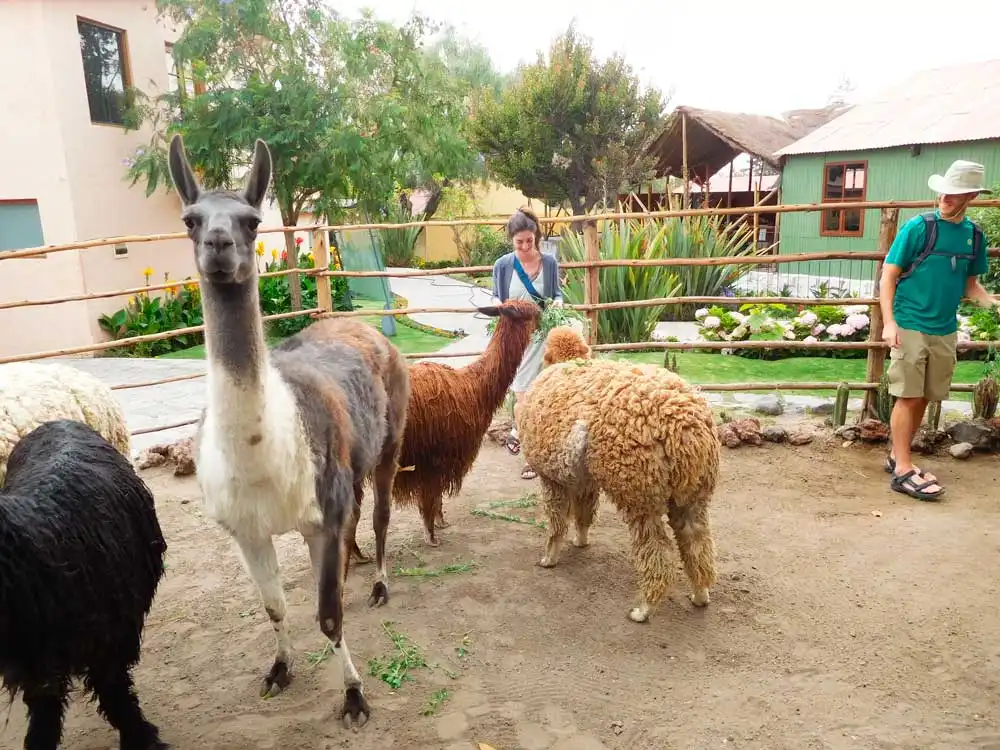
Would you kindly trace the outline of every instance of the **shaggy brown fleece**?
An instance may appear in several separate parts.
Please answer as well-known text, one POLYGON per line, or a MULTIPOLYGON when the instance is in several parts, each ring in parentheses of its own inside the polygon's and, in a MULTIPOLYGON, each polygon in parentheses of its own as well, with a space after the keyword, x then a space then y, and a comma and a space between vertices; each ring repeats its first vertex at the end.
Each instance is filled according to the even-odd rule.
POLYGON ((464 478, 479 453, 484 435, 494 415, 502 403, 540 318, 540 309, 530 301, 510 300, 501 305, 478 309, 481 313, 499 317, 496 330, 484 354, 474 363, 459 369, 436 363, 424 362, 412 365, 409 370, 411 390, 400 462, 401 471, 396 475, 394 486, 394 503, 397 507, 418 506, 425 526, 425 542, 436 547, 435 520, 439 529, 445 527, 442 506, 442 495, 459 493, 464 478))
POLYGON ((661 518, 666 513, 698 606, 709 603, 708 588, 715 583, 715 553, 707 511, 718 479, 720 446, 711 409, 703 397, 676 374, 654 365, 637 365, 621 361, 576 359, 545 367, 525 396, 519 431, 525 458, 540 477, 550 533, 540 565, 550 568, 557 563, 570 514, 574 518, 576 530, 575 546, 586 547, 602 489, 630 527, 631 555, 639 583, 641 602, 628 616, 642 623, 674 584, 674 550, 661 518))

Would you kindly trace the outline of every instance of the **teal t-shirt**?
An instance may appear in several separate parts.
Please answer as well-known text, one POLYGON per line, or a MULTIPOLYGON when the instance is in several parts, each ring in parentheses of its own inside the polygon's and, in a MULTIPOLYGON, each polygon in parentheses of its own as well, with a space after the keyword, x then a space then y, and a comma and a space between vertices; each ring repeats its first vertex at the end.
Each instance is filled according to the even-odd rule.
MULTIPOLYGON (((957 330, 956 313, 964 295, 968 277, 981 275, 988 270, 984 241, 976 248, 974 257, 969 255, 973 250, 974 225, 967 217, 958 223, 940 219, 940 211, 935 211, 938 229, 935 251, 924 260, 911 276, 899 282, 894 297, 893 314, 899 327, 932 335, 949 335, 957 330)), ((884 262, 907 270, 923 249, 926 238, 926 230, 923 217, 918 215, 905 222, 899 231, 884 262)))

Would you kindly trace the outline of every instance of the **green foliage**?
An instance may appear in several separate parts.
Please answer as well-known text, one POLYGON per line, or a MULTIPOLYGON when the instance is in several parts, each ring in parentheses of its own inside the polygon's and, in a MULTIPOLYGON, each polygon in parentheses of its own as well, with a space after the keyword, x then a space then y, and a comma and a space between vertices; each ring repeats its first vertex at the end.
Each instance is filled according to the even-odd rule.
POLYGON ((504 183, 516 187, 529 197, 542 199, 550 205, 569 204, 575 214, 587 213, 594 205, 616 202, 620 188, 652 178, 653 158, 646 155, 646 148, 661 131, 665 102, 660 92, 652 88, 640 93, 638 80, 620 55, 598 62, 589 40, 579 35, 572 26, 552 44, 547 61, 541 53, 535 63, 520 68, 514 81, 499 94, 484 88, 475 98, 468 132, 473 144, 485 156, 487 168, 504 183))
MULTIPOLYGON (((411 267, 414 262, 414 252, 416 243, 422 230, 422 227, 406 227, 401 229, 385 229, 375 230, 378 246, 382 254, 384 264, 388 267, 411 267)), ((414 216, 411 212, 408 205, 403 205, 399 202, 393 202, 387 209, 383 216, 385 221, 393 223, 405 223, 424 220, 424 215, 414 216)))
POLYGON ((1000 370, 996 350, 991 347, 987 355, 986 365, 984 375, 976 384, 973 391, 973 418, 988 420, 995 417, 1000 396, 1000 370))
MULTIPOLYGON (((110 315, 101 315, 98 319, 99 326, 115 340, 158 334, 183 328, 201 326, 203 322, 199 286, 188 279, 174 287, 166 289, 161 297, 143 291, 129 299, 125 307, 110 315)), ((202 333, 190 333, 172 338, 140 343, 119 349, 108 350, 108 356, 151 357, 201 344, 204 339, 202 333)), ((146 282, 148 286, 152 269, 147 269, 146 282)), ((165 275, 164 283, 169 282, 165 275)))
MULTIPOLYGON (((611 266, 598 269, 599 296, 602 303, 674 297, 681 292, 681 283, 676 273, 667 267, 643 266, 611 266)), ((621 220, 605 222, 598 235, 600 260, 629 260, 658 259, 666 257, 667 245, 663 238, 669 230, 667 223, 656 221, 621 220)), ((597 343, 618 343, 648 341, 665 307, 665 305, 600 310, 598 317, 597 343)), ((586 269, 567 269, 563 292, 565 299, 574 304, 583 304, 586 269)), ((583 236, 564 229, 560 251, 568 262, 586 261, 586 250, 583 236)))
MULTIPOLYGON (((125 307, 110 315, 101 315, 98 320, 100 327, 115 340, 131 338, 204 325, 198 284, 187 280, 165 290, 161 298, 142 291, 129 300, 125 307)), ((196 346, 204 342, 203 333, 191 333, 158 341, 146 342, 107 351, 110 356, 139 357, 154 357, 196 346)), ((264 316, 292 311, 290 275, 263 277, 259 279, 260 307, 264 316)), ((268 338, 282 338, 294 334, 313 321, 308 315, 266 322, 268 338)), ((346 278, 330 277, 335 309, 345 311, 353 310, 346 278)), ((304 309, 316 308, 317 303, 317 281, 314 277, 301 275, 300 288, 304 309)), ((270 261, 263 268, 264 273, 288 268, 286 255, 275 250, 270 261)), ((313 267, 312 255, 299 256, 298 268, 309 269, 313 267)), ((148 287, 152 269, 146 269, 146 282, 148 287)), ((263 243, 258 243, 258 255, 263 255, 263 243)), ((332 262, 329 270, 334 270, 338 267, 332 262)), ((164 282, 169 284, 169 277, 165 274, 164 282)))
MULTIPOLYGON (((727 224, 723 216, 694 216, 663 220, 663 257, 686 258, 734 258, 761 255, 763 250, 758 251, 753 241, 753 226, 745 222, 727 224)), ((729 265, 696 265, 671 267, 671 272, 676 275, 681 286, 677 296, 722 296, 725 290, 734 284, 754 266, 748 264, 729 265)), ((669 317, 680 320, 691 320, 696 305, 672 305, 667 311, 669 317)))
POLYGON ((417 14, 401 27, 374 19, 369 12, 350 22, 339 17, 321 0, 157 0, 158 8, 173 20, 184 24, 184 32, 173 48, 180 64, 190 63, 205 88, 204 93, 143 95, 136 106, 141 121, 151 123, 154 132, 150 144, 136 153, 127 170, 131 182, 144 181, 148 192, 170 185, 166 170, 165 147, 174 132, 182 133, 191 163, 207 186, 233 186, 236 169, 249 163, 255 138, 267 141, 274 161, 273 193, 286 225, 294 224, 305 207, 331 219, 342 219, 346 205, 353 205, 362 217, 382 216, 399 188, 480 172, 477 158, 462 133, 468 86, 451 75, 440 56, 428 54, 422 45, 432 26, 417 14))
MULTIPOLYGON (((969 217, 978 224, 983 230, 988 248, 1000 248, 1000 208, 974 208, 969 210, 969 217)), ((980 278, 984 286, 991 294, 1000 294, 1000 258, 992 258, 989 263, 989 270, 980 278)), ((1000 182, 993 186, 994 195, 1000 195, 1000 182)))
MULTIPOLYGON (((532 335, 532 340, 536 342, 546 337, 551 329, 560 326, 570 326, 576 322, 584 322, 585 318, 578 312, 562 306, 555 306, 551 304, 552 300, 548 299, 545 307, 541 313, 539 325, 532 335)), ((495 317, 488 322, 486 329, 488 334, 492 335, 496 328, 499 319, 495 317)))

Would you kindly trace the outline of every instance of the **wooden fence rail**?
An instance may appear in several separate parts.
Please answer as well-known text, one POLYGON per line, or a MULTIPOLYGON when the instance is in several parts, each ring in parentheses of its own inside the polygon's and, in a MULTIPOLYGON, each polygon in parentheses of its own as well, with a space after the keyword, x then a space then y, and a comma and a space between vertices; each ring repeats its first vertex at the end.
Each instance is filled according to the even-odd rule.
MULTIPOLYGON (((659 211, 541 218, 542 224, 583 222, 586 260, 560 263, 561 268, 585 269, 584 302, 566 307, 586 313, 593 350, 609 352, 672 350, 688 351, 737 350, 868 350, 866 382, 848 383, 849 389, 865 392, 865 413, 874 414, 874 397, 883 368, 887 346, 882 340, 882 321, 878 298, 878 274, 898 229, 899 208, 923 208, 935 205, 932 201, 886 201, 870 202, 659 211), (596 222, 601 220, 666 218, 689 216, 803 212, 847 208, 880 209, 879 249, 872 252, 824 252, 783 255, 756 254, 713 258, 670 258, 643 260, 601 260, 596 222), (869 340, 858 342, 755 341, 641 342, 598 345, 595 340, 599 312, 608 310, 679 304, 729 305, 756 304, 783 304, 803 307, 822 305, 865 305, 871 309, 869 340), (599 299, 599 269, 619 266, 642 267, 749 265, 808 262, 823 260, 867 260, 877 262, 874 296, 853 298, 745 297, 692 296, 601 303, 599 299)), ((335 225, 267 228, 259 233, 312 232, 313 268, 263 272, 260 276, 310 275, 317 278, 317 308, 265 316, 265 321, 307 316, 314 318, 393 316, 429 313, 475 313, 476 307, 420 307, 342 312, 334 310, 330 277, 415 277, 462 273, 471 275, 492 273, 492 266, 474 266, 437 269, 382 271, 329 271, 329 230, 396 229, 410 227, 479 225, 504 225, 503 219, 466 219, 447 221, 437 220, 392 224, 335 225)), ((0 357, 0 364, 103 351, 205 331, 202 325, 177 330, 55 350, 0 357)), ((0 253, 0 261, 121 243, 183 239, 185 232, 158 235, 114 237, 0 253)), ((199 283, 197 278, 140 287, 59 298, 0 302, 0 311, 19 308, 131 295, 199 283)), ((747 383, 701 384, 704 391, 791 390, 834 390, 841 384, 826 382, 747 383)), ((148 381, 113 385, 112 390, 143 388, 205 377, 203 372, 148 381)), ((410 353, 408 359, 479 357, 484 352, 410 353)), ((959 342, 959 351, 1000 348, 1000 341, 959 342)), ((134 431, 138 435, 191 424, 193 420, 134 431)), ((1000 199, 975 201, 972 205, 1000 207, 1000 199)), ((969 392, 973 386, 954 384, 953 392, 969 392)), ((1000 248, 989 252, 990 257, 1000 257, 1000 248)))

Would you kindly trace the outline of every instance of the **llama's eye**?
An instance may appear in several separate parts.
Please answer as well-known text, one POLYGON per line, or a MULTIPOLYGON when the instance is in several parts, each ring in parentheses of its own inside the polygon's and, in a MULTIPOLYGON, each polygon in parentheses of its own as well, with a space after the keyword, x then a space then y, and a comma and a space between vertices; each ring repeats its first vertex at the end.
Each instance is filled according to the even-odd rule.
POLYGON ((183 221, 186 227, 190 230, 194 229, 196 222, 192 217, 183 217, 183 221))
POLYGON ((248 230, 252 231, 256 231, 260 224, 261 220, 257 218, 249 218, 247 221, 248 230))

